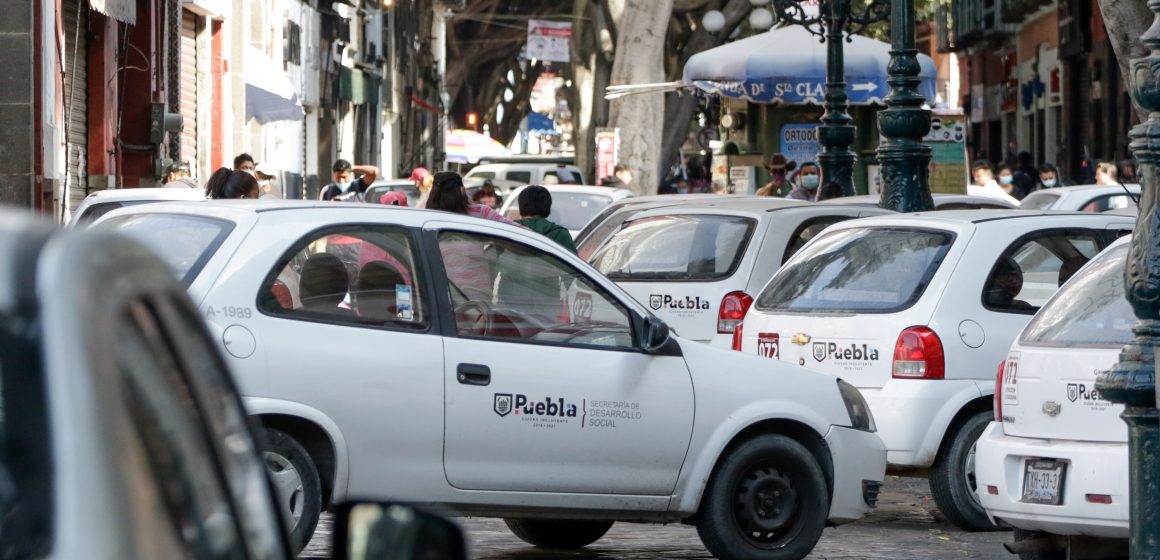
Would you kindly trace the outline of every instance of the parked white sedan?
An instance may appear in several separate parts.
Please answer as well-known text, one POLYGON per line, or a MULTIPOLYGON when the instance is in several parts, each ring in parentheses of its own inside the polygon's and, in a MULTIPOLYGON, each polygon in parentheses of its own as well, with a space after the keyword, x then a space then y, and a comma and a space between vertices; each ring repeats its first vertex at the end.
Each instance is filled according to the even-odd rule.
POLYGON ((977 443, 976 467, 979 498, 989 517, 1017 527, 1014 548, 1021 550, 1042 549, 1044 545, 1064 557, 1071 542, 1068 536, 1094 537, 1105 546, 1118 547, 1126 557, 1129 532, 1129 477, 1126 423, 1119 417, 1124 407, 1104 400, 1094 386, 1097 375, 1117 363, 1121 348, 1131 340, 1136 319, 1124 294, 1124 271, 1130 237, 1124 237, 1086 266, 1042 308, 1022 333, 999 368, 994 419, 977 443))
POLYGON ((207 199, 203 189, 169 187, 157 187, 155 188, 122 188, 96 191, 88 195, 76 209, 69 223, 70 228, 87 225, 109 212, 120 208, 142 204, 169 201, 194 201, 207 199))
POLYGON ((249 410, 285 444, 268 450, 278 473, 295 473, 300 483, 287 495, 299 539, 310 536, 323 504, 352 494, 445 504, 464 514, 504 517, 518 537, 538 546, 574 548, 596 541, 617 520, 696 523, 707 548, 721 559, 804 558, 816 543, 825 524, 858 520, 873 506, 885 470, 885 451, 859 392, 835 376, 762 360, 685 341, 615 284, 548 239, 521 228, 456 214, 375 205, 284 201, 214 201, 192 205, 151 205, 111 213, 100 223, 168 252, 167 235, 176 227, 203 244, 203 259, 169 259, 229 355, 249 410), (586 308, 583 319, 570 312, 586 308))
MULTIPOLYGON (((574 238, 594 217, 611 204, 635 196, 632 191, 625 189, 577 185, 544 185, 552 193, 552 210, 547 219, 569 230, 574 238)), ((505 198, 501 211, 508 219, 515 220, 521 218, 518 200, 519 195, 525 187, 520 187, 511 191, 505 198)))
POLYGON ((1135 207, 1141 194, 1141 187, 1137 184, 1127 184, 1123 185, 1083 185, 1042 189, 1029 195, 1021 201, 1020 208, 1027 210, 1052 210, 1096 212, 1135 207))
POLYGON ((992 527, 975 494, 974 443, 992 418, 993 373, 1019 331, 1066 279, 1119 235, 1135 226, 1132 218, 1099 214, 1030 212, 1006 210, 970 210, 869 218, 832 225, 782 267, 760 294, 745 319, 737 346, 743 351, 840 375, 862 391, 875 415, 892 470, 901 474, 929 469, 932 493, 943 514, 960 528, 978 530, 992 527))
POLYGON ((888 210, 860 206, 824 205, 773 197, 716 200, 712 206, 696 200, 637 213, 617 230, 589 260, 592 265, 617 283, 685 338, 729 349, 735 327, 744 317, 757 293, 782 264, 817 234, 832 224, 855 218, 893 213, 888 210))

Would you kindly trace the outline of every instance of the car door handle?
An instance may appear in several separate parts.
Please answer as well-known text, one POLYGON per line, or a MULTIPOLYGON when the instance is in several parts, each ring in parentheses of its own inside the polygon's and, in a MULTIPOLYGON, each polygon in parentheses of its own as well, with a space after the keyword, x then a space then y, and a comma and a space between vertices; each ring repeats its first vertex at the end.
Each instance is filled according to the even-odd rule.
POLYGON ((457 366, 457 378, 460 384, 471 385, 486 386, 490 384, 491 375, 490 368, 484 365, 462 363, 457 366))

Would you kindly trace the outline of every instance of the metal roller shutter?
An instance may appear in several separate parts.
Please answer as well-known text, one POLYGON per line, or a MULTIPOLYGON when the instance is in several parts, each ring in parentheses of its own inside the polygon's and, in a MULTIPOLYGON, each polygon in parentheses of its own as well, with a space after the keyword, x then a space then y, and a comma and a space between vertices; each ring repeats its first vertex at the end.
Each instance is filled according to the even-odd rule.
POLYGON ((197 173, 198 157, 197 106, 198 100, 197 43, 196 39, 199 25, 199 17, 191 12, 183 11, 182 18, 180 64, 180 110, 183 120, 183 130, 181 136, 181 159, 189 164, 195 177, 197 173))
POLYGON ((63 0, 61 5, 65 51, 62 57, 65 72, 62 94, 64 105, 64 118, 69 119, 66 143, 70 211, 78 206, 87 194, 87 22, 88 0, 63 0))

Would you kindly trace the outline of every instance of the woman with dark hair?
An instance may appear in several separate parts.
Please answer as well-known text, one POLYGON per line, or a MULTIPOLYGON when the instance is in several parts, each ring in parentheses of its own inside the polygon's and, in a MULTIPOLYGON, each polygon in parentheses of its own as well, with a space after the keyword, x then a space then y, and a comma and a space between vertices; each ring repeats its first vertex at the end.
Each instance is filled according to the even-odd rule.
POLYGON ((512 221, 493 209, 485 205, 471 203, 468 197, 461 177, 458 173, 450 171, 443 171, 435 174, 432 189, 427 200, 426 209, 441 210, 454 213, 464 214, 515 225, 512 221))
POLYGON ((260 194, 259 184, 252 174, 242 171, 236 171, 223 167, 217 170, 210 178, 206 184, 205 190, 208 198, 213 199, 257 199, 260 194))

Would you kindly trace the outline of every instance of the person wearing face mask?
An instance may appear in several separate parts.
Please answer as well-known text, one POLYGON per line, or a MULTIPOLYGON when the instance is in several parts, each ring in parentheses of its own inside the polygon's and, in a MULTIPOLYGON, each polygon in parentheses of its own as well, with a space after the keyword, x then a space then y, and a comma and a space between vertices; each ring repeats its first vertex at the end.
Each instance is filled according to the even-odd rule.
POLYGON ((1036 190, 1053 188, 1059 185, 1058 172, 1056 167, 1050 163, 1046 163, 1041 165, 1038 169, 1039 182, 1036 190))
POLYGON ((803 164, 795 175, 793 180, 796 185, 794 189, 790 191, 786 198, 798 200, 815 201, 820 183, 820 172, 818 166, 812 162, 808 162, 803 164))
POLYGON ((260 193, 259 198, 266 199, 272 198, 281 199, 282 197, 281 189, 275 186, 274 182, 280 172, 269 163, 262 163, 255 168, 254 175, 258 182, 260 193))
POLYGON ((1011 193, 1015 192, 1014 175, 1014 168, 1008 164, 1003 164, 999 166, 998 173, 998 182, 1003 191, 1009 195, 1015 196, 1011 193))
MULTIPOLYGON (((971 175, 973 180, 972 184, 968 185, 967 194, 986 196, 1003 199, 1014 204, 1018 204, 1018 200, 1013 197, 994 180, 994 175, 990 164, 985 161, 979 160, 972 165, 972 170, 971 175)), ((1007 167, 1008 172, 1010 175, 1010 167, 1007 167)))
POLYGON ((333 182, 323 189, 321 195, 321 200, 362 201, 365 192, 379 175, 379 168, 369 165, 352 165, 348 160, 338 159, 332 167, 333 182), (358 178, 354 177, 356 173, 361 174, 358 178))
POLYGON ((768 183, 757 190, 755 194, 759 196, 779 196, 784 197, 792 190, 793 186, 787 179, 787 173, 796 168, 796 162, 791 161, 787 162, 785 156, 779 153, 776 153, 771 155, 767 163, 767 168, 771 176, 772 180, 768 183))

